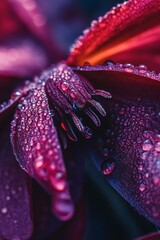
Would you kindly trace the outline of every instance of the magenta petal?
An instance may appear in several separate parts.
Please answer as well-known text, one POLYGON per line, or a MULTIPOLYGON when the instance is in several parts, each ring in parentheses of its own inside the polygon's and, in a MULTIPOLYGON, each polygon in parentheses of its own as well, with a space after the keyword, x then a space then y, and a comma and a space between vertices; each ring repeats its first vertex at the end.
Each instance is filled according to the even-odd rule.
POLYGON ((13 239, 20 239, 25 240, 29 239, 32 234, 32 223, 30 203, 29 180, 26 175, 21 169, 18 165, 14 156, 12 152, 11 146, 9 140, 9 131, 1 133, 1 137, 0 142, 1 146, 0 159, 1 168, 0 169, 0 227, 1 225, 0 232, 0 237, 3 237, 8 240, 13 239))
POLYGON ((50 192, 53 197, 52 207, 55 214, 62 220, 66 220, 72 217, 74 209, 67 182, 66 171, 64 163, 60 145, 56 129, 53 123, 52 115, 49 109, 48 102, 47 98, 45 94, 44 87, 41 83, 31 84, 31 89, 29 93, 25 98, 21 100, 12 123, 12 135, 11 137, 15 155, 21 166, 21 167, 39 182, 50 192))

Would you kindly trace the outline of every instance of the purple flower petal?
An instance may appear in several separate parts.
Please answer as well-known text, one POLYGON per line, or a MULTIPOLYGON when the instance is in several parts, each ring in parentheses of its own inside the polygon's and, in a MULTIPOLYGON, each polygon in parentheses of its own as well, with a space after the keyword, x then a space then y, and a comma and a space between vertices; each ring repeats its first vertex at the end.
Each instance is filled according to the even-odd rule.
POLYGON ((79 68, 78 72, 96 86, 100 87, 108 91, 113 95, 110 101, 105 101, 107 116, 100 130, 98 130, 95 139, 95 144, 100 155, 100 159, 94 159, 99 169, 106 177, 111 184, 124 198, 142 214, 156 225, 160 225, 160 190, 159 192, 160 183, 160 99, 159 93, 160 87, 160 83, 159 76, 153 72, 148 71, 145 66, 135 67, 131 65, 113 64, 109 64, 105 66, 87 66, 83 68, 79 68))
POLYGON ((3 131, 3 133, 1 129, 1 137, 0 142, 1 146, 0 159, 1 168, 0 169, 0 227, 0 237, 3 237, 8 240, 18 239, 25 240, 29 239, 32 234, 32 221, 31 214, 30 197, 29 184, 29 180, 27 176, 21 169, 18 165, 12 152, 12 149, 9 140, 9 131, 3 131))
POLYGON ((15 155, 21 166, 27 172, 39 182, 52 194, 53 198, 52 207, 55 214, 62 220, 66 220, 72 217, 74 209, 67 182, 66 171, 64 163, 60 145, 56 129, 53 123, 52 115, 49 109, 47 97, 46 97, 43 84, 38 82, 30 85, 31 89, 29 93, 25 98, 21 100, 12 123, 12 142, 14 150, 15 155))

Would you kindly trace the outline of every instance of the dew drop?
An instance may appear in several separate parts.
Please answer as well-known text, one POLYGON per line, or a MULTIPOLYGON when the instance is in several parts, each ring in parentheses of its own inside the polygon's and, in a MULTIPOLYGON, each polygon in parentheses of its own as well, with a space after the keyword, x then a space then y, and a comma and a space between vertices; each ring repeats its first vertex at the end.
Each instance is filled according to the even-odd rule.
POLYGON ((66 187, 66 183, 64 177, 57 177, 59 178, 55 177, 51 177, 50 180, 53 187, 58 191, 64 191, 65 187, 66 187))
POLYGON ((124 64, 124 71, 127 72, 133 72, 133 65, 129 64, 124 64))
POLYGON ((62 198, 55 202, 53 202, 53 208, 54 214, 55 212, 57 216, 64 221, 70 219, 74 212, 74 209, 72 201, 69 199, 64 199, 62 198))
POLYGON ((142 182, 142 184, 140 184, 139 189, 142 193, 145 189, 145 186, 142 182))
POLYGON ((144 160, 148 159, 147 158, 148 154, 147 152, 143 152, 141 155, 141 159, 144 160))
POLYGON ((138 170, 141 171, 143 170, 143 166, 141 165, 139 165, 138 170))
POLYGON ((115 163, 113 159, 112 158, 108 158, 108 159, 102 162, 101 167, 101 172, 105 175, 110 175, 113 171, 115 168, 115 163))
POLYGON ((69 86, 67 82, 62 82, 61 87, 61 88, 64 92, 67 91, 69 86))
POLYGON ((157 144, 156 142, 155 148, 156 152, 160 152, 160 142, 158 142, 157 144))
POLYGON ((107 62, 106 60, 103 64, 107 66, 114 66, 114 62, 112 61, 107 60, 107 62))
POLYGON ((147 69, 148 68, 144 65, 139 65, 138 68, 139 72, 142 73, 146 73, 147 69))
POLYGON ((143 142, 142 149, 147 152, 151 150, 153 146, 154 145, 152 145, 150 140, 146 140, 143 142))

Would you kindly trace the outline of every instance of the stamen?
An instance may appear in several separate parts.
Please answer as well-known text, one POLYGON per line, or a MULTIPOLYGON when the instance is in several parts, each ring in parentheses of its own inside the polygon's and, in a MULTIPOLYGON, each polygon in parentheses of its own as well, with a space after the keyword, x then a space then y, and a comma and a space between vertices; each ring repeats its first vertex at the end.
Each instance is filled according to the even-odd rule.
POLYGON ((85 111, 85 112, 95 124, 96 126, 100 126, 101 124, 101 122, 98 116, 89 108, 86 110, 85 111))
POLYGON ((92 133, 91 129, 83 124, 83 120, 78 116, 82 116, 81 113, 84 112, 93 122, 96 126, 100 126, 101 122, 98 116, 90 105, 95 108, 100 115, 104 117, 106 116, 106 111, 98 101, 93 99, 94 96, 100 96, 104 98, 110 98, 111 94, 103 90, 95 90, 91 84, 85 79, 80 75, 76 74, 71 68, 64 64, 60 64, 54 67, 50 72, 50 76, 46 80, 45 78, 46 84, 46 91, 50 97, 51 103, 54 109, 55 114, 54 118, 60 125, 63 130, 72 141, 78 141, 71 122, 73 122, 79 132, 87 139, 92 137, 92 133))
POLYGON ((92 99, 93 100, 88 100, 89 103, 96 108, 96 109, 104 118, 106 116, 106 112, 99 102, 96 101, 92 99))
POLYGON ((73 141, 77 141, 77 138, 70 123, 68 123, 70 122, 66 120, 66 121, 61 123, 61 126, 66 133, 70 140, 71 139, 73 141))
POLYGON ((111 94, 109 92, 102 90, 98 90, 96 89, 94 94, 91 94, 97 96, 95 95, 100 96, 101 96, 105 98, 111 98, 111 94))

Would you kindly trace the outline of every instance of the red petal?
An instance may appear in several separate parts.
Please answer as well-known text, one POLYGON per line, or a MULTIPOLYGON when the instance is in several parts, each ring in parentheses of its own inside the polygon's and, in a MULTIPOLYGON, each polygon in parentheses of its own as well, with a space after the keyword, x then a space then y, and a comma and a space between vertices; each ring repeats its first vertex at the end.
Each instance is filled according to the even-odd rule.
POLYGON ((89 66, 82 68, 77 68, 80 74, 95 85, 108 91, 112 94, 112 98, 105 102, 107 116, 101 129, 97 131, 97 137, 95 137, 95 144, 102 155, 101 159, 95 158, 98 166, 114 188, 132 205, 142 214, 156 225, 160 225, 160 193, 159 189, 160 185, 160 170, 159 166, 160 152, 160 97, 159 93, 160 87, 160 83, 159 76, 152 72, 147 71, 144 66, 136 67, 127 65, 115 64, 117 65, 99 66, 89 66), (109 167, 107 172, 107 162, 109 167), (110 165, 112 161, 114 165, 110 165))
POLYGON ((19 108, 16 112, 14 119, 12 123, 12 142, 14 150, 16 157, 20 164, 22 168, 26 171, 46 188, 52 194, 53 198, 53 210, 56 215, 62 220, 66 220, 72 217, 73 213, 73 205, 69 191, 66 175, 66 171, 63 160, 60 143, 59 142, 56 129, 53 123, 53 120, 48 106, 48 102, 47 98, 45 94, 44 87, 41 83, 34 83, 31 85, 31 89, 27 97, 22 100, 18 106, 19 108))
POLYGON ((3 132, 3 134, 1 129, 1 133, 0 146, 1 144, 0 161, 1 166, 0 169, 0 227, 0 237, 4 237, 6 239, 20 239, 24 240, 29 239, 32 234, 32 224, 30 203, 29 180, 24 172, 20 169, 12 152, 12 149, 9 140, 9 131, 3 132))
POLYGON ((145 64, 149 62, 154 65, 158 66, 160 57, 157 49, 159 49, 159 42, 160 28, 159 24, 160 20, 160 2, 156 0, 143 0, 139 1, 135 0, 131 0, 122 4, 121 4, 114 8, 108 13, 102 17, 99 18, 98 21, 93 21, 90 29, 85 30, 84 36, 80 37, 72 49, 71 54, 67 62, 72 65, 83 65, 86 61, 94 65, 98 63, 103 63, 107 59, 113 59, 114 61, 127 62, 131 62, 135 64, 142 63, 141 56, 143 59, 145 64), (130 50, 134 50, 131 52, 135 55, 130 54, 130 50))

